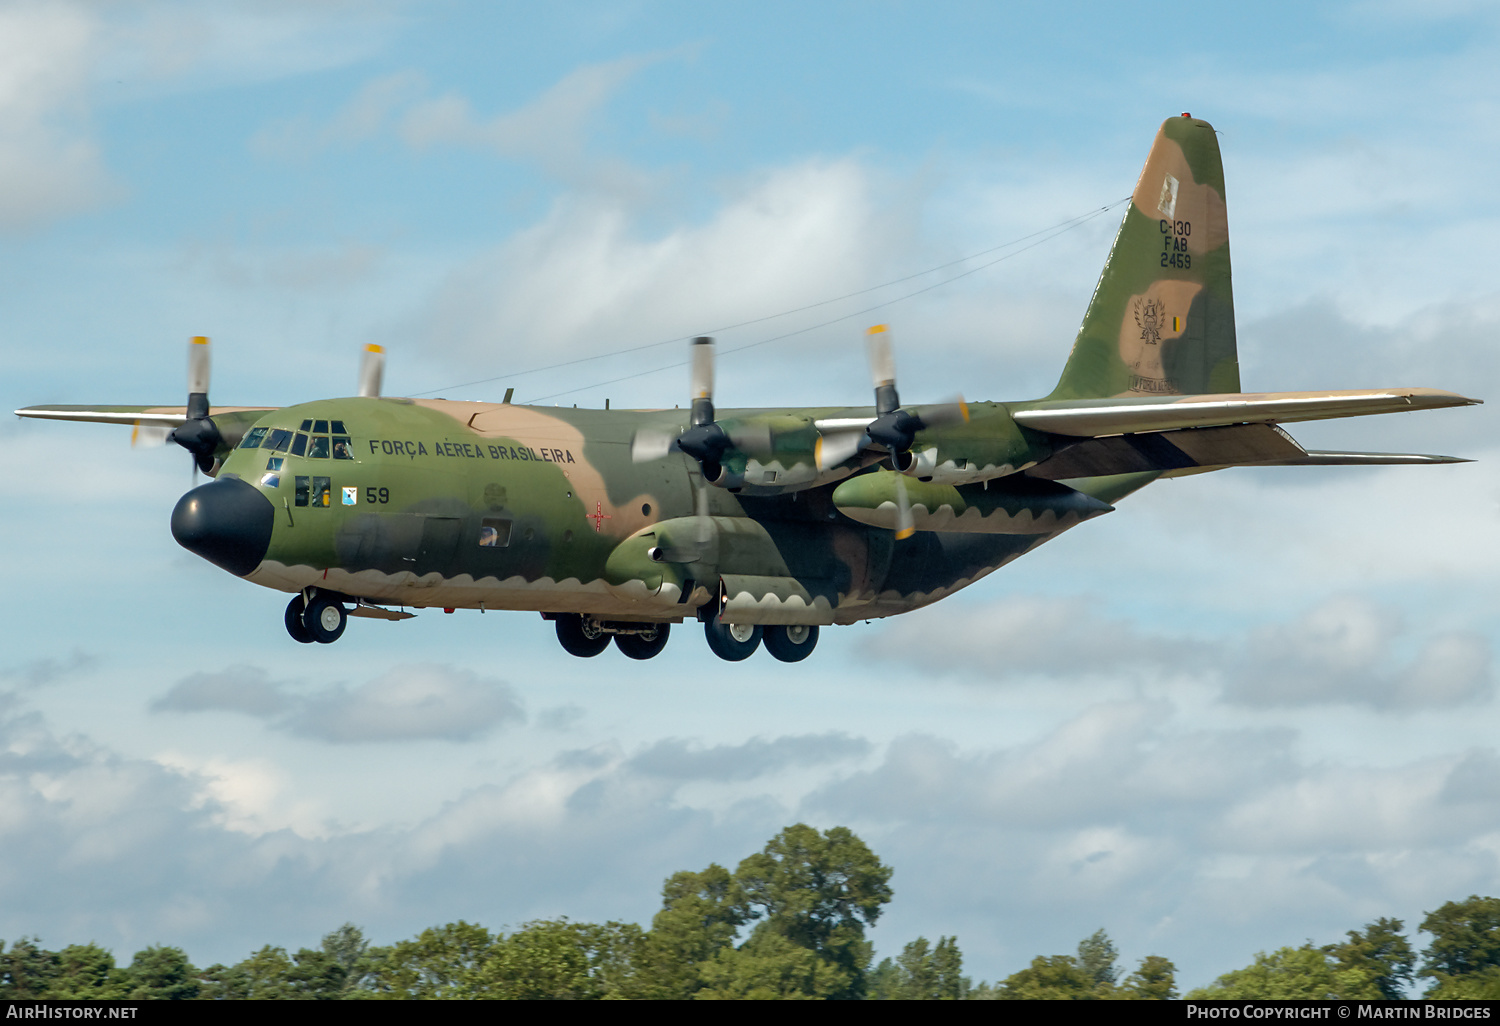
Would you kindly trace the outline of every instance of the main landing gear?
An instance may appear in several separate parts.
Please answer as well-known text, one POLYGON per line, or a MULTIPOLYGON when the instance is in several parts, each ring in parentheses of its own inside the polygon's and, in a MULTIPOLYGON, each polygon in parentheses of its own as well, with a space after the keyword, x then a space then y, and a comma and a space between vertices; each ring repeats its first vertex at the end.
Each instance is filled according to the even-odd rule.
MULTIPOLYGON (((604 620, 585 614, 548 614, 553 621, 559 642, 567 653, 584 658, 598 656, 613 642, 621 653, 630 659, 645 660, 656 657, 667 645, 671 624, 604 620)), ((778 661, 789 663, 801 661, 811 654, 818 641, 820 627, 813 625, 773 625, 723 624, 716 615, 704 620, 706 639, 711 650, 725 661, 741 661, 750 657, 762 646, 778 661)), ((293 630, 293 611, 288 609, 288 630, 293 630)))
POLYGON ((800 661, 810 655, 817 643, 820 628, 813 625, 772 625, 724 624, 715 616, 704 621, 706 638, 710 649, 721 658, 730 661, 741 661, 751 656, 762 643, 767 651, 777 660, 790 663, 800 661))
POLYGON ((286 608, 284 622, 289 635, 297 642, 330 644, 340 638, 347 625, 347 613, 342 602, 342 596, 327 592, 315 592, 309 597, 302 593, 293 597, 286 608))
POLYGON ((670 624, 602 621, 591 616, 574 614, 558 614, 554 619, 558 639, 564 650, 575 656, 588 658, 599 655, 608 647, 612 638, 621 653, 630 658, 640 660, 653 658, 663 650, 669 637, 670 624))

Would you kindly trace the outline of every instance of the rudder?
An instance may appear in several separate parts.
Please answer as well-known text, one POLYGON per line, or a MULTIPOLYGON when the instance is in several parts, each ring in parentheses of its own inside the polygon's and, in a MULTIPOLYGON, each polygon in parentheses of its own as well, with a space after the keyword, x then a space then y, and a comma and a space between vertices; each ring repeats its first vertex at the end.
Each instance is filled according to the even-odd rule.
POLYGON ((1093 295, 1058 386, 1048 398, 1065 399, 1240 392, 1222 163, 1216 135, 1210 123, 1184 115, 1164 122, 1155 139, 1093 295))

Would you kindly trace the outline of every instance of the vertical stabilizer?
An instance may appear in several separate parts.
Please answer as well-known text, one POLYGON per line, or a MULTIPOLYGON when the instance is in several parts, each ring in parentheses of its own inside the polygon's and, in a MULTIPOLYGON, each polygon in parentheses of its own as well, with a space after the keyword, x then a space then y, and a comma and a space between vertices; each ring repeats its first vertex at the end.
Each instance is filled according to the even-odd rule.
POLYGON ((1209 123, 1184 115, 1164 122, 1153 144, 1058 385, 1049 398, 1062 399, 1240 392, 1223 169, 1216 134, 1209 123))

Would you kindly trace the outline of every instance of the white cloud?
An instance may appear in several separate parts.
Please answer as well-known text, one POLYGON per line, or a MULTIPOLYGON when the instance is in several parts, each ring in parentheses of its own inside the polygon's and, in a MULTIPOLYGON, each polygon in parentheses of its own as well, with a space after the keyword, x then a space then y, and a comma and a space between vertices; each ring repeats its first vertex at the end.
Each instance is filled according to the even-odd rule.
POLYGON ((503 682, 449 667, 429 665, 397 666, 381 676, 354 687, 337 684, 310 691, 271 682, 262 669, 241 666, 221 673, 193 675, 182 680, 152 705, 153 712, 183 712, 230 711, 265 719, 275 729, 332 743, 359 743, 422 740, 475 741, 503 724, 524 721, 524 712, 511 687, 503 682))
POLYGON ((70 4, 29 3, 10 6, 0 11, 0 230, 13 232, 37 227, 52 219, 92 208, 110 197, 114 190, 89 124, 88 89, 91 63, 98 49, 100 26, 86 10, 70 4))

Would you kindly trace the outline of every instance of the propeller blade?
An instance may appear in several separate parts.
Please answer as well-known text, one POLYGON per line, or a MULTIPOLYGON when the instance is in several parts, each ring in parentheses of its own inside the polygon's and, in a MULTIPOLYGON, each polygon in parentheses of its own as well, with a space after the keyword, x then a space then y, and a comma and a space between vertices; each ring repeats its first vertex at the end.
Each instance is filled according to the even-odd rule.
POLYGON ((641 429, 633 435, 631 445, 632 462, 639 463, 649 462, 666 457, 671 451, 678 436, 670 432, 650 429, 641 429))
POLYGON ((961 394, 951 403, 923 407, 918 414, 924 428, 932 428, 970 422, 970 412, 961 394))
POLYGON ((189 397, 186 412, 188 419, 201 419, 209 415, 208 396, 211 372, 210 339, 204 336, 195 336, 190 341, 188 355, 188 389, 189 397))
POLYGON ((131 438, 131 447, 146 448, 153 448, 165 445, 172 429, 158 425, 137 423, 133 427, 131 438))
POLYGON ((895 536, 897 540, 903 540, 913 535, 915 531, 914 524, 914 519, 911 509, 905 479, 905 475, 898 472, 895 476, 897 503, 897 525, 895 536))
POLYGON ((357 395, 361 397, 377 397, 381 395, 385 357, 383 347, 375 344, 367 344, 364 349, 359 370, 357 395))
POLYGON ((694 338, 690 344, 691 366, 690 378, 691 404, 691 426, 697 427, 712 423, 714 419, 713 393, 714 389, 714 340, 707 336, 694 338))
POLYGON ((726 432, 734 447, 744 452, 768 452, 772 444, 772 433, 769 425, 762 423, 747 423, 730 421, 725 423, 726 432))
POLYGON ((896 387, 896 374, 890 333, 886 325, 876 325, 867 330, 867 347, 875 392, 877 415, 883 415, 894 411, 900 405, 896 387))
POLYGON ((867 442, 867 437, 864 431, 854 432, 836 432, 820 436, 815 445, 815 455, 817 466, 820 471, 836 466, 857 455, 867 442))
POLYGON ((708 484, 700 479, 697 491, 696 513, 697 541, 701 554, 710 541, 712 525, 709 514, 709 500, 707 490, 708 484))

